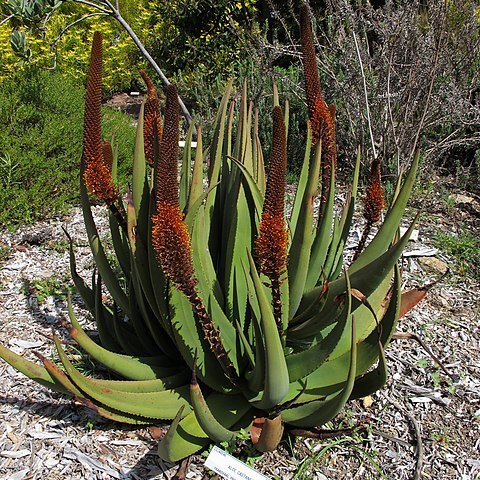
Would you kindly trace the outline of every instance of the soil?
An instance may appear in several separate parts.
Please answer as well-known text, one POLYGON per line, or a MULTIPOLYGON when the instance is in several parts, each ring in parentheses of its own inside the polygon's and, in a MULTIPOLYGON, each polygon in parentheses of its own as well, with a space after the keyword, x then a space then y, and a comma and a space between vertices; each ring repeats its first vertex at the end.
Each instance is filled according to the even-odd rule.
MULTIPOLYGON (((455 232, 465 228, 478 237, 480 229, 480 203, 477 197, 440 180, 431 191, 417 195, 412 209, 422 207, 424 212, 418 223, 418 240, 409 244, 403 261, 405 289, 438 281, 423 301, 399 321, 398 334, 407 332, 417 335, 440 360, 448 375, 414 339, 393 340, 386 353, 390 371, 386 386, 370 397, 350 402, 340 415, 324 428, 353 430, 336 437, 316 439, 287 437, 275 452, 254 458, 248 441, 239 442, 233 454, 245 461, 254 462, 254 468, 273 479, 448 479, 472 480, 480 477, 480 317, 479 280, 474 267, 467 269, 440 250, 433 256, 421 257, 437 247, 432 240, 438 231, 455 232), (448 266, 450 274, 442 276, 448 266)), ((178 466, 164 463, 156 454, 157 438, 164 434, 166 425, 158 425, 153 428, 129 428, 103 420, 65 397, 49 391, 0 362, 0 478, 15 480, 30 479, 150 479, 173 478, 178 466)), ((65 226, 74 239, 79 270, 86 279, 93 268, 79 209, 73 209, 68 216, 22 229, 14 233, 0 232, 0 342, 35 362, 34 350, 50 357, 52 353, 51 328, 65 335, 59 322, 66 316, 65 287, 69 281, 69 264, 67 246, 61 227, 65 226), (46 287, 49 278, 59 279, 59 285, 46 287)), ((192 458, 185 478, 200 479, 210 475, 203 466, 205 455, 197 455, 192 458)), ((87 328, 94 330, 92 319, 84 310, 79 299, 75 297, 75 312, 87 328)), ((96 217, 103 230, 108 226, 102 207, 94 207, 96 217)), ((346 253, 352 253, 356 239, 352 237, 346 253)))

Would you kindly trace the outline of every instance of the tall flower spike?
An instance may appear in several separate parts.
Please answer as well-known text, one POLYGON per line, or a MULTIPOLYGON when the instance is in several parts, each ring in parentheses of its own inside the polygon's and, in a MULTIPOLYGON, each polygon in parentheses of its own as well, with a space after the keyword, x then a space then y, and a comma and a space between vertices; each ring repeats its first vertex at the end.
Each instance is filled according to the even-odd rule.
POLYGON ((179 206, 178 181, 178 151, 179 129, 179 108, 177 92, 173 85, 169 85, 166 90, 166 102, 165 125, 160 146, 158 162, 155 167, 156 183, 156 213, 153 217, 152 242, 160 262, 165 273, 184 294, 189 297, 194 293, 196 284, 193 267, 191 246, 189 233, 179 206))
POLYGON ((366 191, 364 202, 364 209, 363 214, 366 221, 363 233, 354 255, 353 260, 357 258, 363 249, 373 224, 380 220, 382 211, 385 207, 385 203, 381 180, 381 159, 375 159, 371 165, 369 181, 366 191))
POLYGON ((105 202, 109 205, 113 205, 119 195, 118 189, 114 184, 112 178, 111 162, 104 160, 103 151, 103 146, 101 136, 101 100, 102 78, 102 37, 100 32, 95 32, 93 40, 90 62, 87 78, 84 124, 82 167, 83 178, 89 192, 105 202))
POLYGON ((364 204, 364 216, 367 221, 372 224, 376 222, 380 219, 382 211, 385 207, 385 203, 382 185, 381 182, 381 163, 380 159, 375 159, 372 163, 370 173, 369 183, 366 190, 366 194, 364 204))
POLYGON ((179 105, 177 91, 173 85, 169 85, 166 90, 165 122, 159 152, 159 157, 155 166, 156 184, 156 213, 152 217, 152 244, 163 271, 176 287, 180 291, 188 298, 196 318, 212 351, 216 356, 228 377, 234 381, 236 374, 235 370, 228 357, 220 338, 220 333, 215 327, 210 318, 201 298, 197 294, 197 281, 194 271, 191 242, 189 232, 179 205, 178 180, 179 105))
POLYGON ((143 69, 140 73, 147 87, 147 99, 144 108, 144 127, 143 131, 144 135, 144 142, 145 158, 148 164, 153 167, 156 147, 158 148, 158 143, 155 147, 155 141, 160 142, 162 135, 162 129, 160 109, 160 104, 156 87, 143 69))
POLYGON ((260 272, 267 276, 271 280, 273 310, 275 319, 280 332, 283 333, 282 320, 282 305, 280 292, 281 276, 286 270, 288 254, 288 233, 284 216, 284 206, 285 180, 287 159, 286 138, 286 133, 282 109, 277 106, 273 112, 272 146, 270 156, 270 164, 262 216, 259 225, 259 232, 254 245, 255 258, 260 272))
POLYGON ((179 131, 179 107, 178 96, 176 87, 169 84, 166 88, 166 99, 164 127, 159 150, 159 156, 156 168, 156 199, 157 205, 161 203, 169 203, 178 205, 179 201, 178 196, 178 153, 179 131))
POLYGON ((157 205, 157 212, 152 219, 153 224, 152 229, 152 243, 161 265, 164 272, 181 292, 190 298, 195 293, 195 289, 197 282, 195 278, 192 259, 192 250, 188 228, 183 219, 183 215, 178 206, 171 203, 162 202, 157 205))
POLYGON ((330 188, 330 180, 336 160, 335 117, 335 107, 332 105, 328 106, 323 98, 320 84, 316 59, 314 40, 311 24, 309 10, 306 4, 302 4, 300 10, 300 23, 302 54, 305 82, 305 87, 308 109, 308 113, 312 134, 312 144, 315 145, 320 139, 322 142, 322 194, 320 210, 320 214, 322 214, 330 188))
POLYGON ((237 375, 233 366, 221 341, 220 334, 211 320, 201 298, 198 296, 196 287, 198 282, 195 276, 192 257, 192 250, 188 228, 183 219, 177 200, 177 204, 162 201, 157 204, 157 212, 152 218, 152 244, 163 271, 174 284, 188 299, 192 307, 194 315, 200 326, 209 345, 228 377, 235 383, 237 375))
POLYGON ((302 58, 304 73, 305 88, 308 108, 308 115, 312 130, 312 143, 315 145, 320 138, 320 123, 322 119, 320 116, 320 111, 324 105, 320 84, 316 59, 314 40, 309 12, 307 5, 302 3, 300 10, 300 26, 301 40, 302 58))

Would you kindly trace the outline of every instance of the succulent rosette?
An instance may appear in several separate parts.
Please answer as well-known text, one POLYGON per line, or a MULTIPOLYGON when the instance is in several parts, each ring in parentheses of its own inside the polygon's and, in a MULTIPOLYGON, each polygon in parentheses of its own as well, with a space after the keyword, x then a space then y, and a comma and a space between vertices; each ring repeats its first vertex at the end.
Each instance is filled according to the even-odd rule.
MULTIPOLYGON (((383 352, 395 329, 400 309, 400 273, 397 263, 414 225, 400 238, 396 234, 416 176, 418 156, 413 162, 374 237, 349 266, 344 265, 343 254, 356 203, 360 161, 358 157, 351 186, 341 214, 334 216, 336 152, 334 106, 328 106, 322 98, 308 9, 301 8, 302 50, 309 118, 304 161, 290 214, 285 213, 285 175, 287 167, 288 104, 281 108, 278 94, 273 96, 273 126, 267 174, 256 127, 254 105, 248 103, 246 85, 241 93, 237 115, 232 97, 232 83, 228 84, 219 108, 210 145, 204 149, 200 125, 195 152, 191 147, 194 125, 188 131, 183 152, 179 152, 179 110, 177 89, 167 86, 164 118, 153 82, 142 72, 149 93, 139 119, 131 187, 126 203, 120 196, 115 177, 116 166, 115 149, 102 141, 100 108, 101 96, 101 36, 95 33, 87 82, 84 147, 81 169, 81 193, 85 224, 97 272, 90 286, 77 273, 73 248, 71 244, 71 268, 74 284, 97 322, 100 344, 88 337, 70 309, 69 335, 95 361, 107 368, 117 380, 92 378, 77 371, 55 337, 61 367, 42 356, 43 366, 30 362, 0 346, 0 356, 40 384, 70 395, 108 419, 133 424, 147 424, 171 419, 171 426, 159 445, 160 457, 176 462, 213 442, 228 441, 255 422, 255 442, 261 451, 275 449, 287 426, 306 428, 321 426, 336 416, 349 399, 365 396, 382 387, 388 374, 383 352), (105 202, 110 212, 111 240, 123 277, 115 273, 101 241, 90 208, 90 194, 105 202), (314 210, 315 196, 321 197, 319 213, 314 210), (110 293, 109 302, 101 292, 104 285, 110 293)), ((380 182, 380 165, 375 163, 364 204, 370 222, 377 222, 384 205, 380 182)))

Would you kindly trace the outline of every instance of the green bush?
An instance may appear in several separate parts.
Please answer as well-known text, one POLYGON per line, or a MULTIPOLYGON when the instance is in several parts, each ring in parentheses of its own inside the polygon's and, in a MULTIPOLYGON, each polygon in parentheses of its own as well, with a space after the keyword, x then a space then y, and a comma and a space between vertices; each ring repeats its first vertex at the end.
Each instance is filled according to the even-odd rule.
POLYGON ((446 253, 455 257, 456 263, 456 271, 460 276, 470 275, 480 279, 480 241, 477 236, 464 228, 455 234, 440 232, 435 236, 434 241, 435 245, 446 253))
POLYGON ((173 0, 169 2, 155 2, 150 7, 150 34, 144 43, 165 71, 168 77, 181 72, 187 87, 194 89, 199 75, 213 81, 219 74, 224 76, 233 74, 236 67, 246 56, 246 49, 250 45, 249 34, 256 30, 254 19, 256 14, 255 1, 245 0, 241 2, 232 2, 228 0, 203 0, 199 1, 181 0, 173 0))
MULTIPOLYGON (((227 74, 241 58, 245 57, 245 45, 250 44, 249 35, 257 30, 255 21, 256 11, 254 0, 231 2, 227 0, 203 0, 199 1, 175 0, 168 2, 123 0, 120 4, 120 13, 169 78, 181 70, 191 87, 195 84, 197 75, 208 75, 212 80, 218 73, 227 74)), ((24 68, 18 63, 19 58, 25 63, 31 63, 44 68, 50 68, 55 64, 66 73, 76 78, 81 78, 86 68, 89 51, 85 46, 86 39, 91 39, 95 30, 102 31, 107 48, 104 52, 105 75, 103 89, 110 94, 129 89, 138 68, 145 68, 147 63, 124 28, 111 16, 92 16, 80 22, 75 23, 87 14, 98 13, 97 9, 77 1, 64 1, 54 14, 33 23, 28 16, 16 17, 0 26, 0 78, 7 76, 18 68, 24 68), (11 48, 12 28, 17 38, 11 48)), ((7 7, 5 14, 11 13, 7 7)))
MULTIPOLYGON (((28 223, 63 212, 78 201, 79 163, 81 154, 83 129, 83 109, 84 87, 79 83, 54 71, 44 71, 31 67, 8 78, 1 83, 2 93, 0 100, 0 200, 2 207, 0 214, 0 226, 11 228, 23 223, 28 223)), ((105 108, 104 113, 105 133, 108 138, 116 124, 116 137, 120 140, 119 165, 120 182, 129 171, 130 157, 134 140, 134 130, 131 119, 118 112, 105 108)))

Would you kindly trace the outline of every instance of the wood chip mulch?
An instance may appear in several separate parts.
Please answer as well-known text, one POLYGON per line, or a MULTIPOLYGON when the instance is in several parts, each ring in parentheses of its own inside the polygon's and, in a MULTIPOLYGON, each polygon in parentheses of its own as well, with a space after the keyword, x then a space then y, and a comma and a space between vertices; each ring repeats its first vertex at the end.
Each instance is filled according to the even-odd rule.
MULTIPOLYGON (((453 273, 440 281, 428 294, 427 298, 399 322, 398 331, 416 333, 441 361, 450 374, 446 374, 415 340, 394 340, 386 351, 390 370, 387 386, 370 397, 350 403, 328 428, 357 428, 351 435, 318 440, 299 438, 284 441, 276 452, 258 458, 253 466, 270 478, 293 479, 449 479, 472 480, 480 478, 480 305, 478 280, 456 272, 454 260, 437 252, 434 262, 416 256, 415 251, 425 252, 432 248, 431 233, 439 228, 451 228, 454 222, 468 220, 460 209, 450 219, 438 211, 419 221, 419 239, 406 249, 414 254, 403 259, 405 288, 437 281, 447 264, 453 273)), ((162 424, 156 429, 128 428, 96 417, 89 411, 27 379, 5 363, 0 361, 0 478, 6 480, 63 479, 168 479, 173 477, 178 467, 161 461, 156 454, 157 437, 166 429, 162 424)), ((66 303, 62 286, 70 284, 67 242, 61 228, 66 226, 76 245, 76 254, 80 270, 86 279, 93 266, 79 209, 73 209, 68 217, 38 224, 13 233, 0 232, 0 342, 29 359, 36 361, 33 351, 52 356, 51 328, 61 331, 60 320, 66 317, 66 303), (59 288, 53 295, 45 287, 45 279, 58 279, 59 288)), ((186 475, 187 479, 202 479, 207 472, 203 467, 204 456, 198 455, 193 458, 186 475)), ((78 301, 75 306, 76 313, 87 328, 94 328, 92 320, 78 301)), ((106 219, 96 207, 100 223, 106 228, 106 219)), ((248 449, 244 448, 236 454, 245 461, 248 449)))

